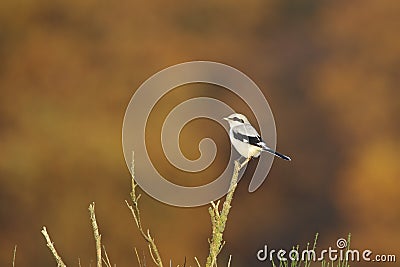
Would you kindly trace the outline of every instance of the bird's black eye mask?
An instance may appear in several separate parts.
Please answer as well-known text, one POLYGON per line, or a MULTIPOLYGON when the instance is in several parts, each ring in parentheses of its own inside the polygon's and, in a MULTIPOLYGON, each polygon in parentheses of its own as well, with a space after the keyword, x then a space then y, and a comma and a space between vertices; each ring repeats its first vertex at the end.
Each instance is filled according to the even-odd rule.
POLYGON ((232 118, 233 121, 237 121, 243 123, 244 123, 244 120, 242 119, 240 119, 236 117, 232 118))

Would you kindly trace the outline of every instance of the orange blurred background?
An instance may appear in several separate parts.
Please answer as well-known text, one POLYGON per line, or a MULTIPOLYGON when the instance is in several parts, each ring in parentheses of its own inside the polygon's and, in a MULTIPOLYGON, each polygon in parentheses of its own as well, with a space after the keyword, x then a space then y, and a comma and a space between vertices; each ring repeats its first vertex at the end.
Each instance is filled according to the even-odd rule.
MULTIPOLYGON (((47 248, 40 231, 45 224, 66 265, 77 266, 79 258, 83 267, 95 263, 95 249, 87 207, 92 201, 96 201, 96 213, 104 243, 112 262, 120 266, 137 266, 134 247, 146 255, 147 263, 151 266, 151 259, 123 200, 129 198, 130 176, 122 155, 121 130, 125 109, 133 93, 148 77, 168 66, 192 60, 210 60, 228 64, 244 72, 257 83, 268 100, 276 120, 279 150, 293 157, 292 163, 275 160, 269 176, 260 189, 251 194, 247 192, 249 179, 243 178, 236 193, 225 234, 226 244, 220 257, 222 267, 232 253, 232 266, 260 266, 266 264, 257 261, 256 252, 266 244, 271 248, 287 248, 312 241, 316 232, 320 232, 319 247, 335 246, 336 240, 352 232, 352 248, 371 249, 376 253, 399 254, 400 226, 400 166, 398 162, 400 155, 400 92, 398 88, 400 81, 400 2, 388 0, 380 1, 270 1, 252 0, 247 2, 227 1, 154 1, 147 3, 136 1, 14 1, 4 0, 0 7, 0 266, 11 265, 14 245, 18 245, 16 266, 55 266, 55 262, 47 248)), ((141 200, 142 219, 155 237, 165 264, 182 265, 186 256, 187 265, 195 266, 194 256, 205 262, 211 228, 207 207, 179 208, 162 204, 143 193, 141 200)), ((229 146, 228 135, 218 135, 219 152, 215 172, 225 165, 229 146)), ((181 97, 178 90, 164 101, 166 110, 181 97)), ((195 132, 200 136, 213 134, 209 127, 202 133, 198 124, 186 135, 195 132)), ((197 145, 182 149, 190 156, 196 157, 197 145)), ((228 95, 215 96, 240 105, 228 95)), ((163 159, 159 168, 169 165, 163 159)), ((244 106, 239 111, 248 112, 244 106)))

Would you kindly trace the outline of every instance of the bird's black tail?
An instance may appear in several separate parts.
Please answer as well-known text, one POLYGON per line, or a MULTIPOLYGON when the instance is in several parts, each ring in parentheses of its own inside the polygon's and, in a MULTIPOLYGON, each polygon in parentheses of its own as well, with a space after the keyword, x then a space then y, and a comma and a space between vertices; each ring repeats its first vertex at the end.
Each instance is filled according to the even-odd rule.
POLYGON ((278 152, 271 149, 267 147, 264 147, 263 149, 268 152, 278 157, 288 161, 291 161, 291 158, 278 152))

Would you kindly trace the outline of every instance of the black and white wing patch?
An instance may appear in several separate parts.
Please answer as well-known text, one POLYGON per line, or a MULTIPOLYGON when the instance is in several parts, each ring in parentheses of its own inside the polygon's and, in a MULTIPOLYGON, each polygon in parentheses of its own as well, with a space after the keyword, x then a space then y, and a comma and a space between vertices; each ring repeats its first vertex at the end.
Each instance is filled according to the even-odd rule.
POLYGON ((266 146, 264 142, 258 134, 256 130, 250 125, 242 125, 236 127, 232 130, 233 136, 236 139, 242 142, 247 143, 251 145, 256 146, 261 148, 265 148, 266 146))
POLYGON ((242 124, 244 125, 239 125, 235 127, 231 128, 232 133, 234 138, 239 141, 261 148, 263 150, 283 159, 290 161, 291 161, 291 158, 278 152, 273 150, 267 146, 265 142, 262 140, 260 136, 254 128, 254 127, 249 124, 242 124))

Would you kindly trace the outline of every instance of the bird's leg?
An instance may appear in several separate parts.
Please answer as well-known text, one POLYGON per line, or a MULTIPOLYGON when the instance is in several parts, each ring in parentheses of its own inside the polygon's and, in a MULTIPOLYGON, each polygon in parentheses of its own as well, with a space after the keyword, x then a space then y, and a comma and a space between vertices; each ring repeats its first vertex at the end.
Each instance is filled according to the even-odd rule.
POLYGON ((246 159, 240 166, 240 170, 241 169, 250 161, 251 157, 249 157, 247 158, 246 159))

